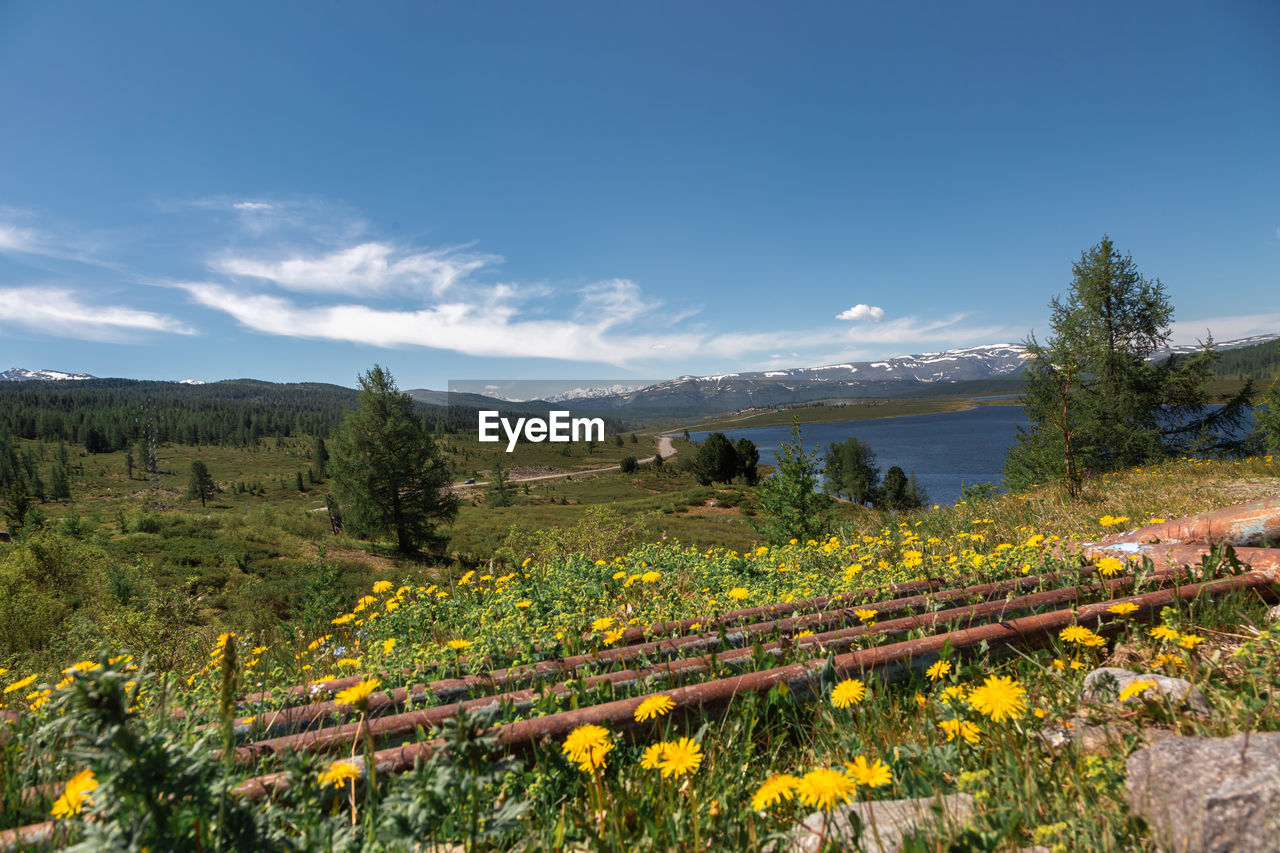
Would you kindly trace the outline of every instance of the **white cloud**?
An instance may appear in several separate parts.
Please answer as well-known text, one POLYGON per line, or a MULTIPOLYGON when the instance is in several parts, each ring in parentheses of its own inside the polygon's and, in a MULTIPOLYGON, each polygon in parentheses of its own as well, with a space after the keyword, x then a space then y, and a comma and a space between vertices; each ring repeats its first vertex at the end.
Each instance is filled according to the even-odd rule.
POLYGON ((21 228, 16 226, 0 223, 0 251, 32 253, 38 253, 40 246, 40 242, 36 232, 30 229, 21 228))
POLYGON ((0 325, 14 325, 58 337, 105 342, 119 342, 134 339, 138 333, 160 332, 189 335, 196 334, 194 330, 176 319, 162 314, 121 306, 87 304, 75 290, 45 287, 0 288, 0 325))
POLYGON ((848 321, 860 321, 869 320, 878 323, 883 320, 885 313, 883 308, 860 303, 836 315, 836 319, 848 321))
POLYGON ((1280 333, 1280 312, 1225 316, 1175 322, 1172 327, 1172 343, 1176 345, 1189 345, 1205 340, 1210 331, 1216 343, 1259 335, 1280 333))
POLYGON ((267 280, 283 288, 301 292, 358 295, 384 295, 393 294, 440 295, 471 273, 500 259, 493 256, 459 253, 451 249, 405 252, 383 242, 367 242, 319 255, 296 254, 282 259, 266 260, 230 255, 215 260, 212 265, 215 270, 226 274, 267 280))
POLYGON ((247 201, 233 203, 233 209, 249 212, 261 212, 275 210, 275 205, 263 202, 247 201))

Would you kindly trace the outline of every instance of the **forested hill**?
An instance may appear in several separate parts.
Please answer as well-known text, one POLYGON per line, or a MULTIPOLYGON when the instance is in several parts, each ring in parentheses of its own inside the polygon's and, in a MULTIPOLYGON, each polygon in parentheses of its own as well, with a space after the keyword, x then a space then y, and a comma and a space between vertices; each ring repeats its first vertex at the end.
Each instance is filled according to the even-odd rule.
POLYGON ((1215 373, 1219 378, 1234 379, 1263 379, 1280 376, 1280 349, 1277 345, 1277 341, 1273 340, 1251 346, 1221 351, 1219 360, 1215 366, 1215 373))
MULTIPOLYGON (((324 383, 276 383, 246 379, 228 380, 198 385, 123 379, 90 379, 74 381, 21 381, 0 383, 0 439, 11 437, 82 444, 90 452, 115 452, 148 435, 148 424, 157 443, 248 446, 263 439, 304 434, 325 437, 340 424, 344 413, 356 406, 356 390, 324 383)), ((437 433, 455 433, 475 428, 478 407, 497 409, 503 417, 517 417, 554 408, 551 404, 512 404, 473 395, 464 406, 417 402, 417 410, 437 433)), ((627 426, 615 417, 605 417, 606 429, 615 434, 627 426)))
POLYGON ((262 438, 298 434, 325 435, 341 421, 342 413, 356 404, 355 390, 322 383, 274 383, 244 379, 222 381, 201 385, 121 379, 93 379, 70 382, 15 382, 0 384, 0 433, 29 439, 60 440, 83 444, 92 452, 119 450, 144 435, 150 422, 157 442, 248 445, 262 438))

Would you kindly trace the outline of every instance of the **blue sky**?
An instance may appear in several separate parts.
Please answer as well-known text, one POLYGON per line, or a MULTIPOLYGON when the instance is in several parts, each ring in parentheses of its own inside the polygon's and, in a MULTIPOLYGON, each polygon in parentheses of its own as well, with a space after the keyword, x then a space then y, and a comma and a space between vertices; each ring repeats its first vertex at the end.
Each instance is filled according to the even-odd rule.
POLYGON ((444 387, 450 378, 664 377, 815 364, 1017 340, 1046 323, 1048 299, 1069 286, 1071 262, 1106 232, 1171 294, 1179 341, 1280 331, 1280 7, 1273 3, 449 3, 41 3, 0 2, 0 364, 142 378, 317 380, 349 385, 374 362, 389 366, 402 387, 444 387))

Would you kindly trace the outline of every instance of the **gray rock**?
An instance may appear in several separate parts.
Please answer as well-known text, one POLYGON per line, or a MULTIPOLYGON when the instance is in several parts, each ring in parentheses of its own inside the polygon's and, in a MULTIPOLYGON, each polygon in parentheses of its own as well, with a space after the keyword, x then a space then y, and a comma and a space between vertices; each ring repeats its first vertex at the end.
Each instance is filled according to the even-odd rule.
POLYGON ((1273 622, 1280 621, 1280 604, 1271 607, 1268 611, 1268 619, 1273 622))
POLYGON ((1170 738, 1132 753, 1127 762, 1127 797, 1132 810, 1146 820, 1160 849, 1180 853, 1257 853, 1280 850, 1280 733, 1251 733, 1222 738, 1170 738))
POLYGON ((904 838, 919 828, 930 828, 942 832, 958 829, 966 824, 972 815, 975 804, 971 795, 960 793, 945 796, 856 803, 833 809, 829 815, 823 812, 814 812, 791 831, 790 853, 816 853, 822 843, 833 843, 836 849, 869 853, 898 853, 904 838), (862 826, 860 842, 851 815, 856 815, 862 826))
MULTIPOLYGON (((1205 696, 1187 680, 1151 673, 1137 673, 1130 670, 1113 667, 1103 667, 1092 671, 1085 676, 1081 695, 1082 701, 1091 702, 1114 700, 1125 687, 1135 681, 1148 680, 1155 682, 1157 690, 1168 700, 1198 713, 1208 714, 1210 709, 1205 696)), ((1128 698, 1126 703, 1139 703, 1152 696, 1150 689, 1145 694, 1128 698)))

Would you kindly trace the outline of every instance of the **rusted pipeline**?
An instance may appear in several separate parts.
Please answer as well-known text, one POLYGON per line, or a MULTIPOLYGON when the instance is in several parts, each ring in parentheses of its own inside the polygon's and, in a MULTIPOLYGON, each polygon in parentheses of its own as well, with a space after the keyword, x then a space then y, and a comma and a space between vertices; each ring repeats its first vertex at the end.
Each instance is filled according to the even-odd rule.
MULTIPOLYGON (((777 616, 799 611, 819 610, 834 602, 846 606, 858 599, 876 595, 897 595, 921 592, 942 587, 946 583, 941 577, 892 585, 886 588, 865 588, 835 595, 814 597, 790 602, 744 608, 709 617, 695 617, 673 621, 647 624, 626 629, 619 640, 625 644, 659 635, 685 632, 694 626, 714 628, 733 624, 762 616, 777 616)), ((310 684, 290 686, 287 691, 288 696, 305 697, 320 692, 334 692, 354 685, 363 680, 364 676, 356 675, 318 681, 310 684)), ((257 704, 267 701, 272 695, 268 692, 250 693, 240 700, 240 704, 257 704)), ((379 677, 394 678, 391 674, 381 673, 379 677)), ((412 675, 406 670, 402 675, 412 675)))
POLYGON ((1096 544, 1105 547, 1127 543, 1162 543, 1185 544, 1189 543, 1228 544, 1239 546, 1267 547, 1280 542, 1280 497, 1253 503, 1229 507, 1143 527, 1105 537, 1096 544))
MULTIPOLYGON (((492 690, 546 677, 565 676, 581 668, 613 663, 627 663, 643 657, 670 657, 685 652, 727 645, 740 646, 759 636, 774 633, 841 625, 857 619, 856 607, 805 616, 754 623, 736 628, 727 633, 711 632, 608 649, 484 673, 434 681, 427 687, 444 702, 477 690, 492 690)), ((1035 588, 1040 584, 1089 575, 1097 571, 1090 566, 1068 573, 1058 572, 917 595, 864 605, 881 616, 972 598, 987 599, 1035 588)))
MULTIPOLYGON (((1127 622, 1153 619, 1165 607, 1176 602, 1193 600, 1202 593, 1215 594, 1239 590, 1258 590, 1274 601, 1276 580, 1270 572, 1252 572, 1245 575, 1121 598, 1137 605, 1139 609, 1125 618, 1106 612, 1117 600, 1102 601, 1076 610, 1065 609, 950 632, 837 656, 832 662, 836 677, 878 675, 892 682, 932 662, 947 647, 956 655, 973 655, 983 648, 1002 650, 1009 647, 1035 648, 1049 643, 1058 632, 1072 624, 1089 625, 1104 634, 1113 633, 1127 622)), ((765 692, 784 683, 800 698, 815 691, 818 674, 827 663, 824 658, 662 691, 681 711, 705 713, 725 706, 740 694, 765 692)), ((634 711, 650 694, 502 725, 491 731, 502 746, 524 753, 545 739, 561 740, 581 724, 608 724, 618 732, 652 724, 634 722, 634 711)), ((375 751, 374 762, 378 773, 405 772, 443 745, 439 739, 375 751)), ((289 773, 279 772, 248 779, 234 790, 239 795, 255 800, 289 788, 289 773)), ((362 762, 354 758, 353 765, 360 769, 362 762)))
MULTIPOLYGON (((964 622, 970 625, 994 618, 1077 602, 1084 595, 1100 593, 1111 595, 1133 584, 1134 578, 1126 576, 1091 584, 1054 589, 1015 598, 932 612, 783 641, 693 658, 683 658, 636 670, 625 670, 582 680, 589 687, 608 682, 619 688, 644 680, 658 680, 705 671, 713 667, 736 669, 752 665, 757 653, 780 655, 788 644, 799 650, 813 649, 828 653, 848 650, 861 636, 904 634, 914 630, 964 622)), ((236 750, 238 762, 289 749, 301 750, 328 749, 348 746, 359 730, 356 723, 255 742, 236 750)), ((457 705, 447 705, 372 719, 367 726, 374 738, 404 738, 421 726, 436 725, 457 713, 457 705)), ((542 690, 525 689, 462 702, 467 710, 502 703, 512 703, 518 711, 529 707, 546 692, 559 696, 571 695, 570 686, 563 682, 542 690)), ((313 720, 334 712, 333 708, 306 706, 296 711, 314 710, 313 720)), ((1162 580, 1169 583, 1177 577, 1170 572, 1162 580)))
MULTIPOLYGON (((1127 542, 1108 543, 1104 540, 1098 543, 1083 543, 1080 551, 1089 558, 1095 560, 1110 556, 1123 560, 1149 558, 1158 567, 1196 566, 1213 551, 1213 546, 1193 543, 1179 544, 1127 542)), ((1280 548, 1233 547, 1237 558, 1242 563, 1258 570, 1280 571, 1280 548)))
MULTIPOLYGON (((754 637, 774 632, 828 627, 843 624, 857 618, 854 607, 792 619, 773 620, 745 625, 722 637, 721 632, 708 632, 665 640, 615 647, 594 652, 454 678, 437 680, 426 685, 426 689, 443 702, 452 702, 477 690, 495 690, 547 677, 566 676, 584 667, 613 663, 626 664, 644 657, 674 656, 680 653, 718 646, 728 639, 730 645, 743 643, 754 637)), ((866 608, 876 610, 878 615, 888 615, 935 604, 959 601, 970 597, 991 598, 1025 590, 1064 579, 1085 578, 1097 571, 1092 567, 1086 566, 1072 572, 1055 572, 865 604, 866 608)), ((333 692, 359 683, 365 676, 351 676, 290 688, 291 692, 333 692)))

